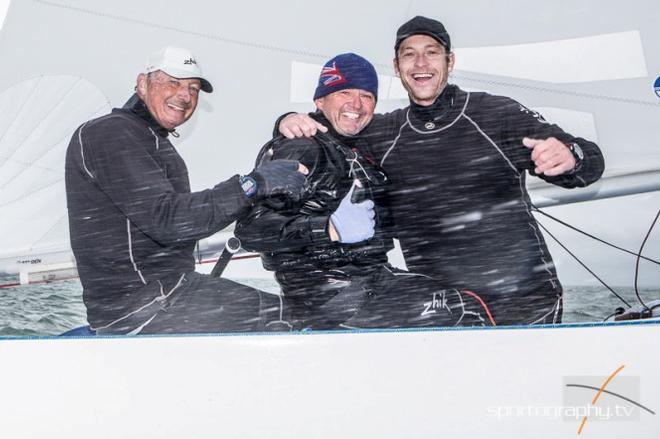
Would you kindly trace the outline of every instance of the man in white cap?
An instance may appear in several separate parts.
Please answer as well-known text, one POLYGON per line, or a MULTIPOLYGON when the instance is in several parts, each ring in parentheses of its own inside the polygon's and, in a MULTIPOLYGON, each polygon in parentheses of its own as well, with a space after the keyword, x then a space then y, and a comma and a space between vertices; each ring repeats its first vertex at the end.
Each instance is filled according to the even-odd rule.
POLYGON ((114 109, 110 114, 87 122, 77 129, 70 142, 66 159, 66 184, 71 242, 83 288, 83 296, 91 329, 102 334, 116 334, 245 331, 266 329, 269 320, 278 320, 280 313, 278 298, 230 281, 196 273, 193 252, 196 242, 215 233, 247 213, 257 200, 273 196, 299 198, 303 192, 306 170, 293 160, 273 160, 243 176, 236 175, 210 189, 191 193, 186 166, 167 136, 191 117, 197 105, 200 91, 211 93, 213 88, 191 52, 183 48, 166 47, 150 56, 145 71, 137 76, 136 94, 121 108, 114 109))

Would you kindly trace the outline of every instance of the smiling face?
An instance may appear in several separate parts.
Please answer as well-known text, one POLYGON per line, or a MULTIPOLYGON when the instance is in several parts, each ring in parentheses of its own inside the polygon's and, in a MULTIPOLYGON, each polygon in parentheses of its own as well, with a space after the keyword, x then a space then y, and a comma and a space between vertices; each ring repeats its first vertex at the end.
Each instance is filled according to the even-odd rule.
POLYGON ((201 84, 199 79, 179 79, 172 77, 161 71, 157 71, 149 74, 139 74, 137 81, 137 94, 143 101, 156 121, 165 129, 172 130, 184 123, 191 117, 197 105, 201 84))
POLYGON ((372 120, 376 102, 375 96, 370 92, 358 89, 344 89, 329 94, 314 101, 317 107, 330 122, 335 130, 340 134, 346 136, 353 136, 357 134, 372 120))
POLYGON ((454 53, 447 54, 444 46, 430 36, 420 34, 408 37, 400 44, 394 63, 395 72, 401 80, 404 87, 408 92, 412 101, 423 106, 428 106, 434 103, 437 98, 442 92, 447 84, 449 73, 453 70, 454 60, 454 53))

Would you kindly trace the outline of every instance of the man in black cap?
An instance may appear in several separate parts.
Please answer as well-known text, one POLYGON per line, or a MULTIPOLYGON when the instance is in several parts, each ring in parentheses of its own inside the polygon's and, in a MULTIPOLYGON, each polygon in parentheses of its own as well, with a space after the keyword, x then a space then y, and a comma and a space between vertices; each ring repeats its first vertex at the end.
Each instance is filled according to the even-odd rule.
POLYGON ((123 108, 114 109, 111 114, 86 122, 74 133, 67 150, 65 175, 71 242, 83 288, 83 296, 91 329, 101 334, 176 333, 262 330, 280 317, 280 299, 234 282, 196 273, 193 252, 197 240, 211 235, 247 213, 258 200, 273 196, 299 198, 305 184, 304 169, 295 161, 270 161, 244 177, 235 176, 210 189, 191 193, 186 165, 167 137, 193 115, 201 90, 209 93, 213 90, 192 53, 183 48, 166 47, 150 56, 145 71, 137 76, 136 93, 123 108))
MULTIPOLYGON (((469 93, 447 83, 455 61, 449 35, 442 23, 419 15, 401 26, 396 35, 394 67, 410 97, 410 106, 383 116, 377 116, 363 134, 370 145, 362 151, 375 158, 391 179, 389 204, 408 269, 434 277, 447 287, 466 288, 477 292, 488 303, 498 324, 529 324, 562 322, 562 290, 551 258, 538 225, 532 214, 532 205, 525 187, 526 174, 535 175, 553 184, 568 188, 587 186, 597 180, 604 170, 603 156, 596 144, 571 135, 549 123, 538 113, 509 98, 482 93, 469 93)), ((317 125, 297 115, 283 121, 280 131, 287 136, 308 134, 317 130, 317 125)))
POLYGON ((284 317, 298 329, 367 328, 474 325, 489 324, 486 313, 476 298, 467 293, 443 289, 428 277, 395 269, 387 263, 387 252, 393 248, 392 237, 387 233, 388 211, 381 207, 387 178, 378 166, 364 159, 359 150, 365 148, 364 140, 357 136, 372 119, 377 97, 378 79, 374 67, 365 59, 351 52, 330 59, 322 69, 314 96, 317 111, 308 115, 315 121, 328 127, 328 134, 318 133, 313 138, 288 139, 278 136, 264 146, 257 160, 259 165, 274 159, 298 160, 310 170, 308 178, 311 190, 298 202, 276 202, 265 200, 257 205, 247 217, 237 223, 236 234, 247 249, 260 252, 265 267, 275 272, 289 311, 284 317))

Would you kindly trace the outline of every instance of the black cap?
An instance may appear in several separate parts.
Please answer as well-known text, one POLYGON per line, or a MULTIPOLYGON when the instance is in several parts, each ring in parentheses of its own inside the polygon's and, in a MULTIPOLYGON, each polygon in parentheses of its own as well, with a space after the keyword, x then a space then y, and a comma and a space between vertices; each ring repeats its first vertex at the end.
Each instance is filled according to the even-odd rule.
POLYGON ((399 47, 403 40, 413 35, 421 34, 430 36, 436 40, 444 46, 447 52, 451 52, 451 44, 450 37, 442 23, 436 20, 421 16, 416 16, 401 26, 397 32, 395 46, 395 52, 397 52, 399 47))

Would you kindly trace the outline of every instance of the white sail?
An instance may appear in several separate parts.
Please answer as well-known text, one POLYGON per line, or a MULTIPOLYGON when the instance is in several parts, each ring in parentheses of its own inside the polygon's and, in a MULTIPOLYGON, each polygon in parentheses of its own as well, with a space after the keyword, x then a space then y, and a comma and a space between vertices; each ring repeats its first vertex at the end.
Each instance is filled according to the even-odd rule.
POLYGON ((68 75, 53 76, 38 76, 22 81, 0 93, 0 111, 3 115, 0 122, 0 209, 6 213, 0 217, 0 230, 4 230, 1 249, 3 254, 25 255, 36 249, 42 251, 66 249, 68 242, 68 228, 66 218, 66 199, 64 189, 64 156, 72 133, 82 120, 97 117, 109 111, 111 105, 95 86, 82 78, 68 75))
MULTIPOLYGON (((304 2, 295 0, 246 2, 97 0, 13 0, 0 34, 3 71, 0 77, 0 272, 59 271, 71 266, 63 182, 63 152, 77 124, 124 104, 148 53, 168 43, 191 48, 217 91, 203 96, 193 119, 180 128, 181 137, 174 142, 188 164, 194 190, 209 187, 232 175, 249 171, 259 147, 270 138, 274 119, 285 111, 310 111, 315 69, 336 53, 354 51, 373 61, 382 79, 378 111, 387 111, 408 104, 391 67, 394 34, 400 23, 417 14, 440 18, 448 28, 458 56, 452 81, 467 89, 511 96, 574 133, 598 141, 605 154, 607 168, 603 181, 585 190, 559 190, 530 178, 531 193, 539 205, 552 206, 550 212, 617 244, 637 249, 660 204, 660 147, 660 100, 652 87, 659 73, 660 8, 655 0, 633 2, 540 0, 438 2, 426 0, 304 2)), ((8 437, 36 438, 52 435, 70 438, 105 437, 316 437, 378 438, 425 437, 573 437, 581 421, 571 410, 566 383, 601 385, 623 364, 622 377, 613 378, 608 389, 657 411, 660 407, 655 349, 660 327, 654 322, 645 325, 567 326, 552 328, 258 336, 181 337, 84 340, 0 340, 0 377, 4 377, 1 430, 8 437), (632 378, 638 386, 627 387, 621 378, 632 378)), ((549 230, 591 259, 614 282, 631 284, 633 260, 629 255, 613 256, 591 242, 549 224, 549 230)), ((588 420, 583 434, 598 438, 657 438, 656 416, 639 410, 630 422, 588 420)), ((587 276, 549 241, 563 283, 591 282, 587 276)), ((656 230, 644 253, 660 259, 660 241, 656 230)), ((642 284, 659 287, 659 271, 645 270, 642 284)), ((220 243, 211 240, 201 244, 203 252, 216 253, 220 243)), ((600 404, 612 407, 619 401, 604 393, 600 404)), ((596 394, 577 395, 586 407, 596 394)))
MULTIPOLYGON (((62 153, 70 133, 81 122, 122 104, 130 96, 136 75, 142 68, 146 54, 167 43, 191 47, 218 91, 202 98, 196 116, 180 129, 182 136, 175 143, 188 164, 194 190, 210 186, 234 174, 248 172, 260 145, 269 139, 274 119, 286 110, 309 111, 315 68, 336 52, 355 51, 374 61, 381 76, 380 112, 406 105, 406 97, 391 68, 393 33, 410 11, 441 18, 450 30, 458 58, 452 80, 465 88, 512 96, 577 134, 596 139, 605 152, 607 168, 602 186, 617 188, 601 191, 592 189, 567 191, 547 187, 537 179, 529 179, 533 196, 544 206, 630 193, 641 187, 646 191, 657 191, 658 151, 660 101, 651 87, 660 67, 649 61, 660 35, 657 28, 641 17, 657 9, 652 1, 638 2, 633 10, 621 11, 615 3, 601 2, 582 8, 550 2, 536 2, 533 12, 525 1, 514 2, 501 11, 480 0, 466 5, 396 2, 385 8, 375 1, 357 3, 341 1, 331 8, 314 3, 257 4, 210 5, 204 1, 191 1, 180 14, 177 2, 93 2, 74 0, 12 2, 0 39, 0 52, 11 66, 0 78, 3 115, 0 119, 0 231, 0 271, 15 271, 17 261, 38 259, 55 249, 65 261, 68 238, 62 183, 62 153), (631 174, 636 181, 649 177, 641 186, 623 187, 631 174), (550 26, 551 18, 560 14, 562 26, 550 26), (69 86, 75 87, 68 96, 58 96, 69 86), (64 78, 78 78, 75 86, 64 82, 64 78), (307 66, 306 75, 301 81, 300 66, 307 66), (368 26, 369 36, 360 36, 368 26)), ((631 228, 627 245, 638 241, 644 230, 631 228)), ((574 206, 567 216, 573 217, 590 208, 574 206)), ((659 195, 651 195, 645 205, 660 204, 659 195)), ((656 240, 647 247, 651 253, 660 251, 656 240)), ((630 210, 623 201, 612 204, 630 210)), ((551 248, 560 261, 564 256, 551 248)))
MULTIPOLYGON (((130 94, 135 75, 141 70, 145 54, 166 43, 192 47, 218 91, 203 98, 195 118, 181 129, 182 136, 177 145, 188 164, 194 189, 206 188, 235 173, 249 171, 258 147, 268 139, 275 117, 286 110, 310 111, 312 101, 300 102, 314 80, 314 69, 307 68, 307 83, 294 76, 297 65, 320 66, 332 53, 353 50, 373 60, 381 74, 380 112, 405 105, 405 96, 391 69, 393 31, 404 15, 403 10, 377 7, 375 3, 351 4, 352 17, 368 14, 372 23, 379 23, 364 42, 347 32, 318 32, 315 17, 320 5, 260 4, 256 15, 250 5, 232 4, 231 8, 209 6, 206 2, 192 2, 184 15, 171 12, 177 8, 166 3, 99 2, 37 1, 13 2, 0 37, 0 53, 12 62, 12 69, 0 78, 0 91, 11 111, 5 112, 0 122, 1 204, 6 212, 0 225, 4 232, 0 241, 0 261, 7 261, 0 270, 8 271, 15 256, 34 257, 57 248, 64 251, 68 238, 61 182, 62 149, 76 125, 108 108, 79 108, 84 101, 77 94, 53 107, 57 86, 42 86, 30 96, 21 95, 14 102, 11 93, 28 93, 36 78, 72 77, 96 90, 93 94, 110 106, 120 106, 130 94), (21 143, 20 130, 37 126, 51 107, 49 119, 60 131, 55 133, 45 127, 30 133, 31 141, 43 148, 57 141, 49 156, 40 155, 40 163, 34 158, 44 151, 21 143), (22 98, 28 106, 16 121, 11 116, 22 98), (41 105, 38 112, 29 105, 41 105), (29 150, 32 156, 20 155, 29 150)), ((657 123, 660 104, 652 89, 653 67, 646 58, 658 31, 639 19, 641 12, 620 14, 612 4, 572 11, 560 28, 520 23, 515 14, 493 11, 470 15, 469 26, 463 19, 467 6, 444 5, 440 8, 419 4, 417 12, 444 18, 456 45, 457 62, 452 81, 464 87, 509 95, 531 107, 546 109, 546 118, 593 139, 595 133, 608 161, 605 178, 629 175, 650 175, 643 190, 657 190, 657 180, 652 172, 660 169, 656 140, 660 135, 657 123), (493 13, 499 18, 496 32, 489 23, 493 13), (603 59, 616 52, 616 63, 603 59)), ((592 189, 569 191, 551 189, 533 178, 530 187, 542 204, 594 199, 604 194, 631 193, 619 180, 599 184, 618 188, 600 193, 592 189)), ((348 20, 357 30, 361 21, 343 16, 342 7, 323 11, 324 24, 348 20)), ((537 13, 555 14, 563 6, 541 1, 537 13)), ((635 10, 653 9, 653 2, 642 2, 635 10)))

